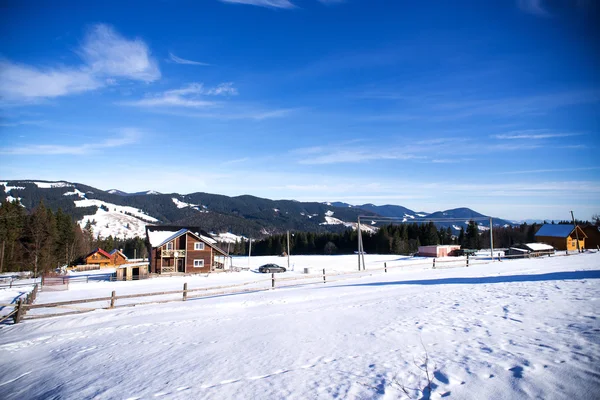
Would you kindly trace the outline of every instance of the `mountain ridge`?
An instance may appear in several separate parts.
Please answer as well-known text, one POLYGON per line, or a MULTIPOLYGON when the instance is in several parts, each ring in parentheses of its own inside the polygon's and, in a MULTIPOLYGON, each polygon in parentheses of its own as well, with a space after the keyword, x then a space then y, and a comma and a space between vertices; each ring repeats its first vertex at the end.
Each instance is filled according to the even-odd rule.
MULTIPOLYGON (((446 228, 451 227, 456 234, 465 226, 469 218, 487 218, 483 215, 468 208, 460 208, 427 214, 396 205, 377 206, 373 204, 356 205, 340 202, 301 202, 294 200, 273 200, 250 195, 230 196, 201 192, 185 194, 173 193, 165 194, 150 190, 142 192, 130 193, 117 189, 101 190, 85 184, 63 181, 23 180, 0 181, 0 200, 18 199, 25 208, 32 209, 41 201, 54 210, 59 208, 72 216, 83 226, 89 222, 94 224, 94 234, 104 236, 113 235, 129 237, 142 236, 146 224, 150 223, 188 226, 193 225, 214 232, 229 232, 250 237, 262 237, 290 230, 320 232, 338 232, 350 228, 356 229, 358 216, 372 217, 375 221, 380 217, 396 218, 398 222, 426 222, 431 218, 451 217, 455 219, 465 218, 465 223, 437 221, 436 225, 446 228)), ((372 231, 389 222, 377 221, 373 224, 369 223, 361 224, 361 230, 372 231)), ((507 220, 494 218, 494 226, 512 224, 507 220)), ((485 224, 481 222, 482 230, 485 224)))

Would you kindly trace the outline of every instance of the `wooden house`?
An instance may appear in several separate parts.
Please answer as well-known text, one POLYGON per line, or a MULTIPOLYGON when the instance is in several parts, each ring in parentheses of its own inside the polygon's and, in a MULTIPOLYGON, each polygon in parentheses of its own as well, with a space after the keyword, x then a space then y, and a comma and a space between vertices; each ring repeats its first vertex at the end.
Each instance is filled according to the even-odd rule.
POLYGON ((585 249, 585 240, 587 236, 579 226, 573 227, 573 225, 561 224, 544 224, 538 231, 535 236, 536 242, 549 244, 558 250, 576 251, 578 250, 577 237, 579 240, 579 249, 585 249))
POLYGON ((229 255, 217 246, 217 242, 207 233, 197 228, 189 228, 158 226, 146 226, 146 232, 150 258, 150 272, 158 274, 167 273, 207 273, 224 269, 229 255))
POLYGON ((115 249, 114 249, 108 254, 110 254, 112 261, 112 265, 116 266, 125 264, 128 262, 128 258, 123 254, 121 250, 115 249))
POLYGON ((600 226, 592 225, 587 225, 582 227, 582 229, 586 235, 585 244, 588 249, 600 249, 600 226))
POLYGON ((102 268, 112 266, 112 257, 109 253, 99 248, 97 248, 84 257, 85 261, 85 264, 90 265, 98 265, 102 268))

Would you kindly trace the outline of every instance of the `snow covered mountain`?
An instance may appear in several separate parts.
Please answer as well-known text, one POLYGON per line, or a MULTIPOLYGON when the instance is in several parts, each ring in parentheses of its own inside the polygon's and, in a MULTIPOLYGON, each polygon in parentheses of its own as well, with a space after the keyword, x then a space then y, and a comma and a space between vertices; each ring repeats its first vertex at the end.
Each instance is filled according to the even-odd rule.
MULTIPOLYGON (((224 241, 240 235, 257 238, 290 230, 317 232, 339 232, 349 228, 357 229, 358 216, 373 216, 373 221, 366 218, 360 228, 364 232, 374 232, 387 221, 378 221, 376 217, 396 217, 402 222, 419 222, 442 218, 453 218, 453 221, 436 221, 437 227, 451 227, 455 234, 465 228, 470 218, 481 218, 481 229, 488 229, 483 215, 467 208, 461 208, 432 213, 416 212, 405 207, 394 205, 377 206, 373 204, 355 205, 338 202, 324 203, 289 200, 271 200, 247 195, 232 197, 200 192, 182 195, 177 193, 163 194, 151 190, 143 192, 131 193, 115 189, 104 191, 84 184, 61 181, 9 180, 0 182, 0 200, 17 200, 28 209, 34 208, 43 200, 45 205, 54 210, 61 209, 75 218, 83 226, 90 222, 95 234, 103 236, 132 237, 144 235, 146 224, 168 223, 172 225, 199 226, 214 233, 231 232, 233 236, 223 235, 224 241)), ((494 225, 506 225, 512 222, 494 218, 494 225)))

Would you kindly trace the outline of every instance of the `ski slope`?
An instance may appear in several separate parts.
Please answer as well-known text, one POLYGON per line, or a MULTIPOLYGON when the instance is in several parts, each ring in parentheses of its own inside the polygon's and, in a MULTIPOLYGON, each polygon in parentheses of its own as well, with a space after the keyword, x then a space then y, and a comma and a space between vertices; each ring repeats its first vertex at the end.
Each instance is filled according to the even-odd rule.
MULTIPOLYGON (((600 384, 600 253, 588 253, 579 255, 497 262, 463 268, 429 269, 425 264, 370 273, 354 278, 276 290, 149 305, 29 321, 0 327, 0 399, 42 398, 81 399, 191 399, 387 399, 410 398, 501 399, 557 399, 596 398, 600 384), (431 395, 422 395, 428 381, 424 368, 431 378, 431 395)), ((355 268, 356 257, 292 257, 297 267, 304 265, 342 270, 355 268)), ((220 283, 265 277, 247 272, 242 274, 223 274, 189 280, 193 287, 212 281, 220 283)), ((110 288, 121 292, 134 290, 136 283, 146 285, 141 292, 165 285, 171 277, 138 282, 112 282, 110 288)), ((366 255, 367 269, 391 260, 393 256, 366 255)), ((84 289, 71 289, 60 296, 79 296, 84 289)), ((269 258, 251 260, 253 268, 269 258)))

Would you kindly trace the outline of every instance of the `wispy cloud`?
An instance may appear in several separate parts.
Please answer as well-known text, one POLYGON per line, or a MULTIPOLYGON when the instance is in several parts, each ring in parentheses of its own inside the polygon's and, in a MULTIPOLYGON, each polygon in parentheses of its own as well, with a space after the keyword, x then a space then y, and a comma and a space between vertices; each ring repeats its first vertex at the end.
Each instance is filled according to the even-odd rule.
POLYGON ((296 7, 291 1, 287 0, 219 0, 226 3, 230 3, 243 4, 263 7, 272 8, 279 8, 290 9, 296 7))
MULTIPOLYGON (((289 0, 220 0, 220 2, 241 4, 250 5, 269 8, 276 8, 291 9, 297 7, 289 0)), ((321 3, 328 5, 332 5, 342 3, 346 0, 317 0, 321 3)))
POLYGON ((84 61, 82 65, 72 66, 39 67, 17 63, 9 60, 0 60, 0 97, 3 97, 5 102, 32 102, 45 98, 51 98, 93 90, 107 85, 116 83, 117 78, 150 82, 157 80, 161 75, 157 63, 151 56, 147 45, 140 39, 129 40, 118 34, 110 25, 98 24, 91 28, 80 48, 76 51, 84 61))
POLYGON ((2 61, 0 64, 0 96, 9 102, 19 100, 32 101, 39 98, 50 98, 92 90, 102 86, 102 82, 98 80, 88 71, 64 67, 56 68, 38 68, 26 65, 13 63, 9 61, 2 61))
POLYGON ((179 89, 170 90, 156 94, 149 95, 145 98, 138 100, 125 102, 121 102, 120 104, 132 106, 151 107, 173 107, 196 108, 200 108, 216 106, 219 103, 211 100, 206 100, 204 96, 216 96, 237 95, 238 93, 232 82, 226 82, 213 87, 206 87, 201 83, 193 83, 179 89))
POLYGON ((259 121, 268 119, 285 117, 299 110, 298 108, 265 109, 261 108, 240 106, 236 105, 227 105, 220 103, 215 103, 215 109, 211 109, 211 111, 199 112, 188 112, 170 109, 168 110, 161 110, 159 111, 165 114, 191 118, 208 119, 235 120, 247 119, 259 121))
POLYGON ((507 117, 513 118, 522 116, 543 115, 558 109, 586 104, 600 104, 600 91, 596 89, 587 89, 531 94, 521 96, 486 98, 471 96, 465 100, 463 95, 460 95, 461 100, 454 100, 457 94, 453 92, 443 93, 408 93, 399 89, 395 91, 367 92, 353 96, 358 99, 389 101, 394 104, 399 104, 398 111, 392 109, 385 112, 377 113, 358 117, 363 120, 380 121, 403 121, 418 120, 443 121, 465 119, 482 116, 507 117))
POLYGON ((409 160, 423 158, 423 156, 408 153, 401 149, 390 150, 382 151, 381 149, 351 148, 337 148, 323 148, 319 150, 309 154, 305 157, 298 160, 298 164, 313 165, 349 163, 358 163, 376 160, 409 160))
POLYGON ((543 4, 544 0, 517 0, 517 4, 518 8, 527 13, 540 17, 547 17, 551 14, 544 8, 543 4))
POLYGON ((102 141, 97 141, 75 145, 34 144, 18 147, 0 148, 0 154, 13 155, 81 155, 90 153, 104 149, 121 147, 132 144, 137 142, 141 136, 141 132, 134 128, 124 128, 119 131, 120 135, 115 137, 109 138, 102 141))
POLYGON ((497 139, 506 140, 536 140, 556 138, 576 136, 582 135, 582 133, 553 133, 545 129, 535 129, 533 130, 515 131, 503 134, 490 135, 490 137, 497 139))
POLYGON ((28 125, 42 125, 47 121, 41 120, 18 120, 20 121, 6 122, 0 122, 0 127, 14 127, 28 125))
POLYGON ((151 82, 160 78, 161 74, 156 61, 151 55, 149 48, 141 39, 128 40, 123 37, 110 26, 103 24, 98 24, 91 28, 79 53, 82 57, 93 74, 97 75, 151 82))
POLYGON ((566 172, 587 171, 600 169, 600 167, 582 167, 580 168, 570 168, 548 169, 524 170, 514 171, 498 172, 497 175, 503 175, 524 174, 536 174, 547 173, 566 172))
POLYGON ((175 63, 179 64, 190 65, 205 66, 209 66, 212 65, 207 63, 196 61, 190 60, 182 58, 181 58, 170 52, 169 53, 169 60, 175 63))

